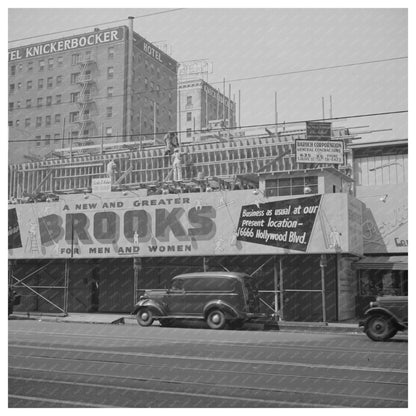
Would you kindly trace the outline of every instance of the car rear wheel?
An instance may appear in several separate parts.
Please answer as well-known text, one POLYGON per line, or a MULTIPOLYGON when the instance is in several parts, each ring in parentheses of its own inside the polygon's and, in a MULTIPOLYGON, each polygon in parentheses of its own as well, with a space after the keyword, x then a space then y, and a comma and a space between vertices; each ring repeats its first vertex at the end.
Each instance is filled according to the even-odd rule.
POLYGON ((154 320, 153 315, 150 309, 146 308, 141 308, 137 313, 136 317, 137 319, 138 324, 142 326, 151 326, 154 320))
POLYGON ((208 315, 206 320, 208 325, 211 329, 222 329, 225 327, 226 323, 226 319, 224 313, 220 310, 216 309, 211 311, 208 315))
POLYGON ((368 337, 374 341, 383 341, 391 338, 398 332, 394 325, 391 318, 385 315, 379 314, 378 315, 374 315, 369 318, 365 327, 365 331, 368 337))

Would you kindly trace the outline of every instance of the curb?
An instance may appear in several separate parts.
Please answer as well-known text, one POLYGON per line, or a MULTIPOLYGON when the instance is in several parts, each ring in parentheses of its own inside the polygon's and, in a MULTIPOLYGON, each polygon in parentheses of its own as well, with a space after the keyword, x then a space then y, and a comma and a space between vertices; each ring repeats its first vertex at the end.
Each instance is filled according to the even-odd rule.
MULTIPOLYGON (((261 324, 246 324, 245 330, 262 330, 266 331, 300 332, 341 333, 361 333, 364 331, 356 323, 348 324, 330 324, 311 322, 312 323, 289 322, 279 321, 277 329, 274 325, 265 327, 261 324)), ((47 315, 25 314, 14 314, 9 316, 9 320, 31 320, 47 322, 68 323, 98 324, 109 325, 138 325, 134 315, 129 315, 117 317, 113 320, 107 316, 102 316, 102 319, 96 319, 96 316, 86 316, 85 319, 78 317, 65 316, 47 315)))

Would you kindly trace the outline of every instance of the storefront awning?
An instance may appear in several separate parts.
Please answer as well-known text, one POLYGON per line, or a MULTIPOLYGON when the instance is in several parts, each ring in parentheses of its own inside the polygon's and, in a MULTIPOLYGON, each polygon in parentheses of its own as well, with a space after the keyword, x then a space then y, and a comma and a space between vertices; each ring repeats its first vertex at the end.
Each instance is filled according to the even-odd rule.
POLYGON ((353 264, 354 269, 359 270, 377 269, 400 270, 408 270, 408 256, 377 256, 373 257, 367 257, 360 260, 353 264))

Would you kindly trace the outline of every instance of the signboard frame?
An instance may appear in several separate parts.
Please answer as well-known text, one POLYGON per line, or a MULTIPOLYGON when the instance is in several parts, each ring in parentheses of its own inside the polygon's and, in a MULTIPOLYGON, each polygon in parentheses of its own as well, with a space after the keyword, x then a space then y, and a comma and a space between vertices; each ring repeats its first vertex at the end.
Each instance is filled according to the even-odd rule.
MULTIPOLYGON (((296 163, 317 164, 344 165, 344 160, 345 148, 343 140, 310 140, 296 139, 295 142, 295 147, 296 163), (316 156, 320 154, 314 148, 314 147, 321 144, 323 146, 329 146, 338 142, 341 146, 342 161, 341 159, 333 160, 321 159, 316 156), (299 143, 304 142, 311 143, 312 147, 310 151, 314 154, 311 159, 307 160, 300 158, 299 151, 299 143)), ((330 155, 327 153, 327 157, 330 155)))

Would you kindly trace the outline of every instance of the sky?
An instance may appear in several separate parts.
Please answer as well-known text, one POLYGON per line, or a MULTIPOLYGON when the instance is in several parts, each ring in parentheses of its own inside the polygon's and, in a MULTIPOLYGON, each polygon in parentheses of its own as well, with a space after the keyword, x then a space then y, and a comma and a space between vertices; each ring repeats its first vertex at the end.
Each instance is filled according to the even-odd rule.
MULTIPOLYGON (((180 62, 205 58, 213 65, 213 72, 208 75, 208 81, 221 90, 225 78, 227 95, 231 84, 231 97, 241 104, 236 114, 242 126, 275 123, 275 93, 277 97, 278 122, 290 122, 322 118, 322 97, 324 97, 325 117, 330 117, 330 96, 332 100, 332 115, 337 117, 407 110, 408 106, 408 54, 408 33, 407 10, 403 8, 363 9, 249 8, 185 8, 159 14, 152 14, 170 10, 166 8, 92 8, 45 8, 29 9, 21 8, 8 10, 8 48, 89 31, 95 27, 103 28, 129 24, 126 17, 134 15, 134 30, 149 41, 164 43, 173 58, 180 62), (350 66, 312 71, 307 70, 344 65, 350 66), (368 64, 354 65, 361 62, 385 60, 392 60, 368 64)), ((386 132, 376 132, 362 137, 374 139, 407 139, 407 114, 345 119, 334 125, 351 127, 370 126, 355 129, 356 132, 381 129, 393 129, 386 132)))

